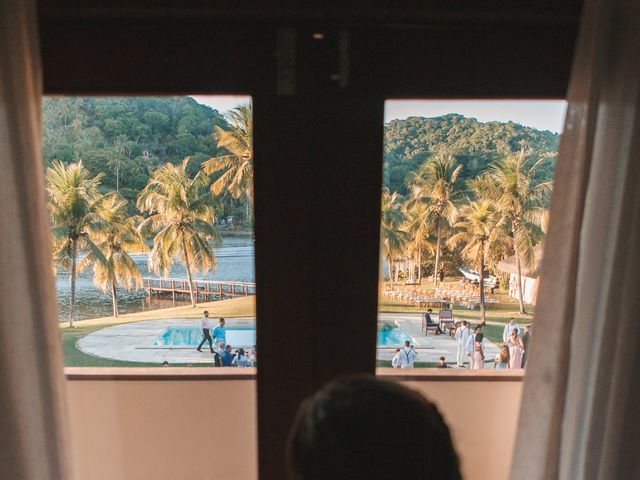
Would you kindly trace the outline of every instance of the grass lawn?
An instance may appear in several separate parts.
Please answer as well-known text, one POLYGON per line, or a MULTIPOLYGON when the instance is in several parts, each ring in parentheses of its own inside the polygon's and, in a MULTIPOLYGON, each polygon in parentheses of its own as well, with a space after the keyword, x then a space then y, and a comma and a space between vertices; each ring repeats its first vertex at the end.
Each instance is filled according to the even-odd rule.
MULTIPOLYGON (((109 326, 146 320, 181 317, 186 318, 199 318, 204 310, 209 310, 211 317, 242 317, 255 315, 255 296, 250 296, 229 300, 203 303, 194 308, 190 307, 181 307, 162 309, 125 315, 118 317, 107 317, 81 321, 77 321, 75 328, 69 328, 67 323, 61 323, 61 335, 66 366, 109 367, 138 366, 138 367, 161 366, 155 363, 129 362, 109 359, 86 354, 77 348, 77 343, 80 338, 99 329, 109 326)), ((193 364, 193 366, 211 366, 206 364, 193 364)), ((178 364, 171 364, 175 366, 187 366, 178 364)))
MULTIPOLYGON (((512 300, 504 290, 497 290, 494 298, 498 299, 500 303, 495 305, 488 306, 486 313, 486 319, 487 323, 484 328, 484 334, 492 341, 497 344, 502 344, 502 339, 503 325, 507 323, 511 317, 515 318, 517 324, 530 324, 533 320, 534 306, 530 305, 526 305, 527 314, 519 314, 519 305, 517 301, 512 300)), ((384 313, 422 313, 427 310, 424 308, 418 308, 408 304, 398 303, 380 298, 379 303, 379 312, 384 313)), ((474 325, 480 322, 480 313, 479 309, 472 310, 455 305, 453 307, 454 319, 459 320, 466 320, 474 325)), ((421 290, 427 294, 433 291, 431 285, 427 285, 424 281, 421 290)), ((457 284, 457 282, 444 282, 447 283, 457 284)), ((433 309, 437 312, 438 309, 433 309)))

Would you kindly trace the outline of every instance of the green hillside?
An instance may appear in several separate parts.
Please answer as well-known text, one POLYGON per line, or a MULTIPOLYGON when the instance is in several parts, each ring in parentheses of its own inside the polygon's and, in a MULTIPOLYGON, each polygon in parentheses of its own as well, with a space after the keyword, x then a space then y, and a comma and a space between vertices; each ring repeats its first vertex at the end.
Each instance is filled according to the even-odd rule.
POLYGON ((484 171, 490 162, 506 154, 520 151, 523 147, 530 151, 532 156, 539 158, 548 158, 548 163, 540 170, 540 175, 546 178, 551 178, 556 158, 560 135, 547 131, 541 131, 514 123, 489 122, 484 123, 454 113, 434 118, 412 117, 402 120, 394 120, 385 125, 384 136, 384 184, 392 192, 406 193, 405 179, 408 173, 417 169, 429 156, 440 153, 450 153, 464 166, 460 178, 464 180, 471 178, 484 171))
POLYGON ((137 194, 146 184, 152 172, 160 165, 167 162, 177 163, 187 156, 191 156, 190 168, 197 170, 203 161, 219 153, 212 135, 214 124, 228 129, 227 122, 219 112, 188 97, 53 97, 43 100, 43 154, 46 167, 55 158, 67 163, 81 160, 93 175, 103 174, 101 185, 104 190, 119 190, 126 198, 133 200, 137 194))

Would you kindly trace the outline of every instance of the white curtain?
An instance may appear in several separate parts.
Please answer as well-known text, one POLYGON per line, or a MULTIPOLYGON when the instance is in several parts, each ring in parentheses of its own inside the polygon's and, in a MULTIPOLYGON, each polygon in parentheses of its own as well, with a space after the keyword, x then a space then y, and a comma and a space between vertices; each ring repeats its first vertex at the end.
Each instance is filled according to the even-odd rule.
POLYGON ((637 0, 586 0, 568 97, 569 104, 555 177, 550 226, 544 256, 531 353, 525 384, 511 478, 532 480, 621 479, 640 478, 640 455, 636 452, 640 438, 640 386, 638 370, 640 362, 640 4, 637 0))
POLYGON ((35 2, 28 0, 0 0, 0 478, 13 480, 32 479, 71 479, 63 395, 64 391, 62 356, 49 249, 49 237, 41 153, 40 115, 42 93, 35 2))

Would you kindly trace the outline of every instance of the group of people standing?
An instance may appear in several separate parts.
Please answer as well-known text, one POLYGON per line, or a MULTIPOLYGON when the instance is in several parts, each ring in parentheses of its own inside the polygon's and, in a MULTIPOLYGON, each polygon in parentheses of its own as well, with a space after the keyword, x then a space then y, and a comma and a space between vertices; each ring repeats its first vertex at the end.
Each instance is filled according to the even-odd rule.
POLYGON ((209 343, 210 350, 214 357, 214 366, 219 367, 244 367, 257 365, 257 352, 255 344, 249 353, 245 352, 244 348, 238 348, 234 353, 231 345, 226 344, 225 318, 220 318, 217 326, 213 327, 213 321, 209 316, 209 312, 204 310, 201 322, 201 326, 203 333, 203 338, 196 350, 202 353, 202 348, 206 341, 209 343), (214 344, 217 346, 214 351, 214 344))
MULTIPOLYGON (((527 348, 531 337, 531 325, 527 326, 525 332, 522 337, 518 336, 521 329, 515 322, 515 318, 511 318, 505 327, 503 333, 503 344, 494 362, 494 369, 518 369, 525 368, 527 348)), ((465 368, 465 357, 469 357, 469 369, 484 369, 485 357, 484 350, 484 335, 482 331, 482 325, 477 325, 472 333, 466 321, 462 321, 460 327, 455 331, 454 339, 457 343, 457 367, 465 368)))

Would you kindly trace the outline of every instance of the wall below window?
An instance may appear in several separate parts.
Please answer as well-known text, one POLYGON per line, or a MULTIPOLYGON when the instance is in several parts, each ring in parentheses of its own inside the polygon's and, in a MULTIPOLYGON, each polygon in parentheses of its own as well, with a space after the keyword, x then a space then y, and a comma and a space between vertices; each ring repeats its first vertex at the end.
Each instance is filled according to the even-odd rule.
MULTIPOLYGON (((250 368, 245 373, 226 376, 211 375, 211 369, 151 369, 129 369, 117 375, 110 374, 114 369, 68 369, 67 390, 76 478, 87 480, 159 480, 229 478, 236 480, 257 480, 257 455, 256 382, 250 368), (147 377, 148 371, 162 377, 147 377)), ((522 381, 488 377, 480 381, 467 379, 417 374, 402 380, 403 384, 420 391, 437 404, 452 430, 466 480, 507 479, 522 390, 522 381)), ((384 374, 397 381, 395 370, 384 374)))
MULTIPOLYGON (((461 463, 463 478, 467 480, 500 480, 508 478, 515 439, 522 392, 522 377, 517 374, 517 379, 505 380, 504 376, 470 380, 460 376, 439 379, 437 375, 401 382, 405 385, 419 391, 436 404, 450 428, 461 463)), ((455 373, 470 375, 467 371, 455 371, 455 373)))

